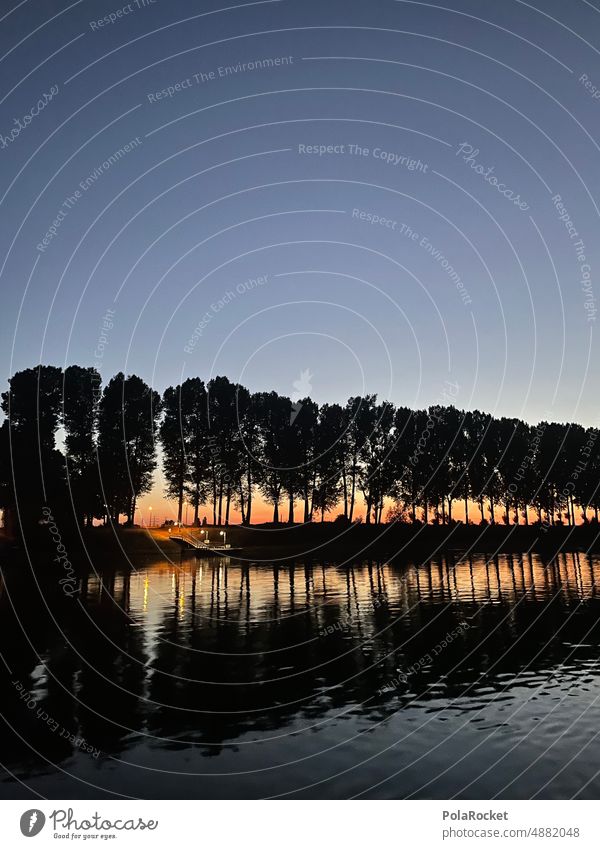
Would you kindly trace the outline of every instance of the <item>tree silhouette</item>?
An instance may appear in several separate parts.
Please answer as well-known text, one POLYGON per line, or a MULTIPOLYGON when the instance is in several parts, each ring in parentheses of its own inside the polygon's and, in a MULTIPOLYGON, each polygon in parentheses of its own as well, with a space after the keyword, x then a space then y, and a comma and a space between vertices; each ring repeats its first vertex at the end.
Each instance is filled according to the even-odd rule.
POLYGON ((159 436, 163 449, 163 473, 166 483, 166 494, 168 498, 174 498, 177 502, 177 523, 182 524, 185 485, 187 469, 186 446, 186 437, 184 431, 184 413, 182 409, 181 386, 174 387, 168 387, 163 394, 162 402, 163 410, 163 417, 159 429, 159 436))
MULTIPOLYGON (((324 521, 325 512, 338 504, 343 491, 344 455, 344 416, 341 406, 324 404, 320 409, 315 428, 315 444, 312 463, 307 469, 306 479, 311 478, 312 499, 309 509, 305 509, 305 522, 312 519, 314 510, 320 511, 321 521, 324 521)), ((347 508, 344 515, 347 519, 347 508)))
POLYGON ((266 500, 273 505, 273 523, 279 523, 279 507, 284 487, 284 477, 286 469, 286 452, 292 409, 292 403, 290 399, 279 395, 274 392, 256 394, 256 406, 262 434, 261 447, 261 464, 259 478, 259 486, 266 500))
POLYGON ((344 503, 348 505, 344 515, 349 522, 353 521, 357 489, 359 485, 359 475, 361 467, 361 459, 364 455, 364 446, 373 425, 373 411, 376 401, 376 396, 370 395, 363 398, 357 396, 349 399, 345 409, 344 434, 344 441, 346 460, 343 470, 344 503))
POLYGON ((199 508, 205 501, 207 493, 209 455, 209 439, 207 397, 203 382, 198 378, 190 378, 174 388, 169 386, 163 394, 162 403, 163 414, 159 429, 159 434, 163 457, 163 473, 166 483, 166 494, 177 501, 177 522, 181 525, 183 518, 183 505, 186 500, 194 509, 194 525, 199 525, 199 508))
POLYGON ((478 505, 481 523, 501 516, 506 525, 529 523, 532 510, 543 525, 588 523, 590 510, 597 522, 600 508, 600 442, 598 430, 568 423, 542 422, 534 426, 516 418, 497 418, 476 410, 467 412, 439 404, 418 411, 378 401, 375 395, 350 398, 344 406, 326 403, 320 406, 307 397, 293 401, 273 391, 254 393, 220 375, 206 385, 197 376, 165 390, 162 400, 140 377, 116 374, 100 394, 100 376, 94 368, 72 365, 64 369, 43 365, 15 373, 1 399, 6 419, 0 429, 0 502, 7 524, 18 512, 22 526, 38 523, 43 506, 50 505, 53 514, 74 515, 79 526, 92 524, 94 519, 134 522, 137 498, 150 490, 157 461, 154 439, 158 432, 167 497, 176 501, 177 522, 182 522, 185 502, 193 506, 193 522, 199 524, 199 508, 210 503, 214 525, 230 523, 232 504, 240 510, 242 523, 250 524, 257 490, 273 506, 273 521, 279 523, 281 502, 287 501, 287 522, 296 521, 297 499, 303 503, 303 521, 324 520, 328 512, 340 506, 346 522, 353 522, 360 493, 364 502, 366 523, 381 523, 388 504, 391 517, 447 524, 453 522, 456 500, 463 502, 466 522, 473 505, 478 505), (61 425, 65 452, 57 450, 56 439, 61 425))
POLYGON ((394 410, 391 404, 385 403, 376 406, 373 402, 363 406, 358 415, 361 429, 365 436, 360 456, 361 460, 360 486, 366 505, 366 523, 370 524, 372 512, 374 522, 379 523, 382 515, 385 497, 389 492, 393 483, 394 468, 391 456, 394 448, 394 410))
POLYGON ((235 501, 241 513, 242 524, 249 525, 251 521, 254 490, 256 482, 260 478, 261 433, 258 397, 250 394, 244 387, 239 386, 236 396, 238 425, 236 443, 236 483, 237 489, 235 501))
POLYGON ((288 523, 293 524, 295 520, 295 498, 302 497, 304 504, 304 521, 308 521, 311 513, 310 501, 315 477, 314 460, 318 422, 318 406, 308 397, 292 403, 288 422, 282 421, 280 427, 280 449, 281 475, 288 502, 288 523))
POLYGON ((68 483, 71 493, 73 508, 79 524, 91 525, 94 517, 102 512, 102 504, 99 495, 97 453, 97 429, 98 411, 97 398, 100 391, 101 377, 94 367, 84 368, 73 364, 64 371, 62 406, 62 419, 65 435, 65 455, 68 483))
POLYGON ((61 386, 62 370, 56 367, 39 365, 16 373, 9 381, 9 389, 2 394, 2 409, 7 417, 3 435, 5 511, 18 511, 21 525, 28 525, 40 519, 43 505, 51 505, 55 512, 64 502, 64 468, 62 455, 55 448, 55 437, 61 414, 61 386))
POLYGON ((409 512, 412 521, 416 523, 417 498, 416 481, 413 471, 413 465, 411 461, 413 457, 416 443, 415 428, 415 415, 411 409, 400 407, 394 411, 394 439, 390 461, 392 465, 392 474, 393 480, 389 490, 389 495, 397 502, 393 515, 402 516, 409 512))
POLYGON ((132 375, 126 378, 119 372, 105 387, 100 404, 99 415, 99 451, 102 479, 108 515, 117 525, 120 512, 125 514, 129 525, 133 524, 138 496, 151 490, 156 463, 155 440, 158 419, 161 409, 160 396, 139 377, 132 375))
POLYGON ((206 501, 207 495, 209 452, 208 402, 204 383, 197 377, 186 380, 182 385, 181 399, 182 417, 181 431, 185 449, 186 469, 184 490, 186 499, 193 508, 193 521, 195 526, 199 525, 199 508, 206 501))

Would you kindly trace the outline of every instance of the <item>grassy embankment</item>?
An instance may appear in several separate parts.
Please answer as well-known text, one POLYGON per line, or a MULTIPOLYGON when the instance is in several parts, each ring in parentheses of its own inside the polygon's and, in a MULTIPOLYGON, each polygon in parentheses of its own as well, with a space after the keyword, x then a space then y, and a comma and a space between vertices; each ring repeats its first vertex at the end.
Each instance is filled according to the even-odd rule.
MULTIPOLYGON (((541 528, 537 526, 485 526, 456 524, 452 526, 415 526, 404 524, 376 526, 359 525, 344 527, 336 523, 327 522, 292 526, 259 525, 250 527, 230 526, 224 529, 207 527, 209 542, 222 543, 220 529, 226 532, 227 543, 241 550, 233 556, 247 562, 270 562, 294 558, 307 560, 344 562, 370 558, 380 560, 409 558, 423 560, 449 552, 454 555, 538 552, 549 558, 560 551, 600 551, 600 526, 594 523, 586 526, 541 528)), ((142 561, 180 561, 182 557, 193 558, 196 554, 171 539, 167 529, 117 528, 99 527, 64 536, 63 543, 69 559, 75 568, 121 568, 129 563, 134 566, 142 561)), ((56 555, 54 544, 46 529, 40 528, 27 539, 27 552, 34 562, 43 566, 56 555)), ((14 541, 2 546, 4 563, 8 566, 27 561, 23 546, 14 541)))

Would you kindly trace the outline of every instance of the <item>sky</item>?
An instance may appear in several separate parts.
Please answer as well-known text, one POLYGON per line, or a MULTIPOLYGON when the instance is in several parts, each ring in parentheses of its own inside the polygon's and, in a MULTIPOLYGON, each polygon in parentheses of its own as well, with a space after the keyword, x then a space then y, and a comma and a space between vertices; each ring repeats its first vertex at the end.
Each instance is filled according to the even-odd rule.
POLYGON ((600 11, 585 0, 492 3, 458 0, 437 4, 391 0, 276 0, 238 4, 157 0, 4 3, 0 15, 0 204, 1 353, 5 376, 38 363, 96 365, 106 382, 115 372, 137 373, 160 391, 190 376, 226 375, 251 389, 308 394, 321 404, 368 392, 415 409, 440 402, 452 384, 456 406, 536 421, 548 419, 598 425, 599 368, 595 326, 598 300, 598 189, 600 94, 600 11))

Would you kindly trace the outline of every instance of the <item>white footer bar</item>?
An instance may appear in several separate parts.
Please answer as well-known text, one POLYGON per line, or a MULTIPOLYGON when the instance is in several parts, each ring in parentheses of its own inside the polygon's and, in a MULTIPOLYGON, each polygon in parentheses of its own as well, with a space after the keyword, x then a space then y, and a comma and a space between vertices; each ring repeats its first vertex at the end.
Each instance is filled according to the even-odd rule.
POLYGON ((0 801, 0 846, 6 847, 78 844, 95 845, 186 847, 242 847, 250 849, 300 849, 341 846, 345 849, 367 849, 375 842, 390 841, 390 846, 424 847, 522 847, 575 847, 582 849, 600 846, 600 801, 511 801, 505 802, 371 801, 81 801, 0 801))

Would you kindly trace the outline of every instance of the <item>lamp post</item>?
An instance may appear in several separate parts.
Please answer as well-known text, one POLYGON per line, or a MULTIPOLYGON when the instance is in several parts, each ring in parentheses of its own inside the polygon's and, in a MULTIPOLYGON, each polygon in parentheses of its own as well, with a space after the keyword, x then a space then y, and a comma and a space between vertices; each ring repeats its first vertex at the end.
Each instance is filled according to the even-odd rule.
POLYGON ((220 536, 224 537, 223 538, 223 545, 226 545, 226 532, 224 531, 220 531, 220 536))
POLYGON ((152 506, 150 506, 148 507, 149 513, 149 527, 152 527, 152 506))

